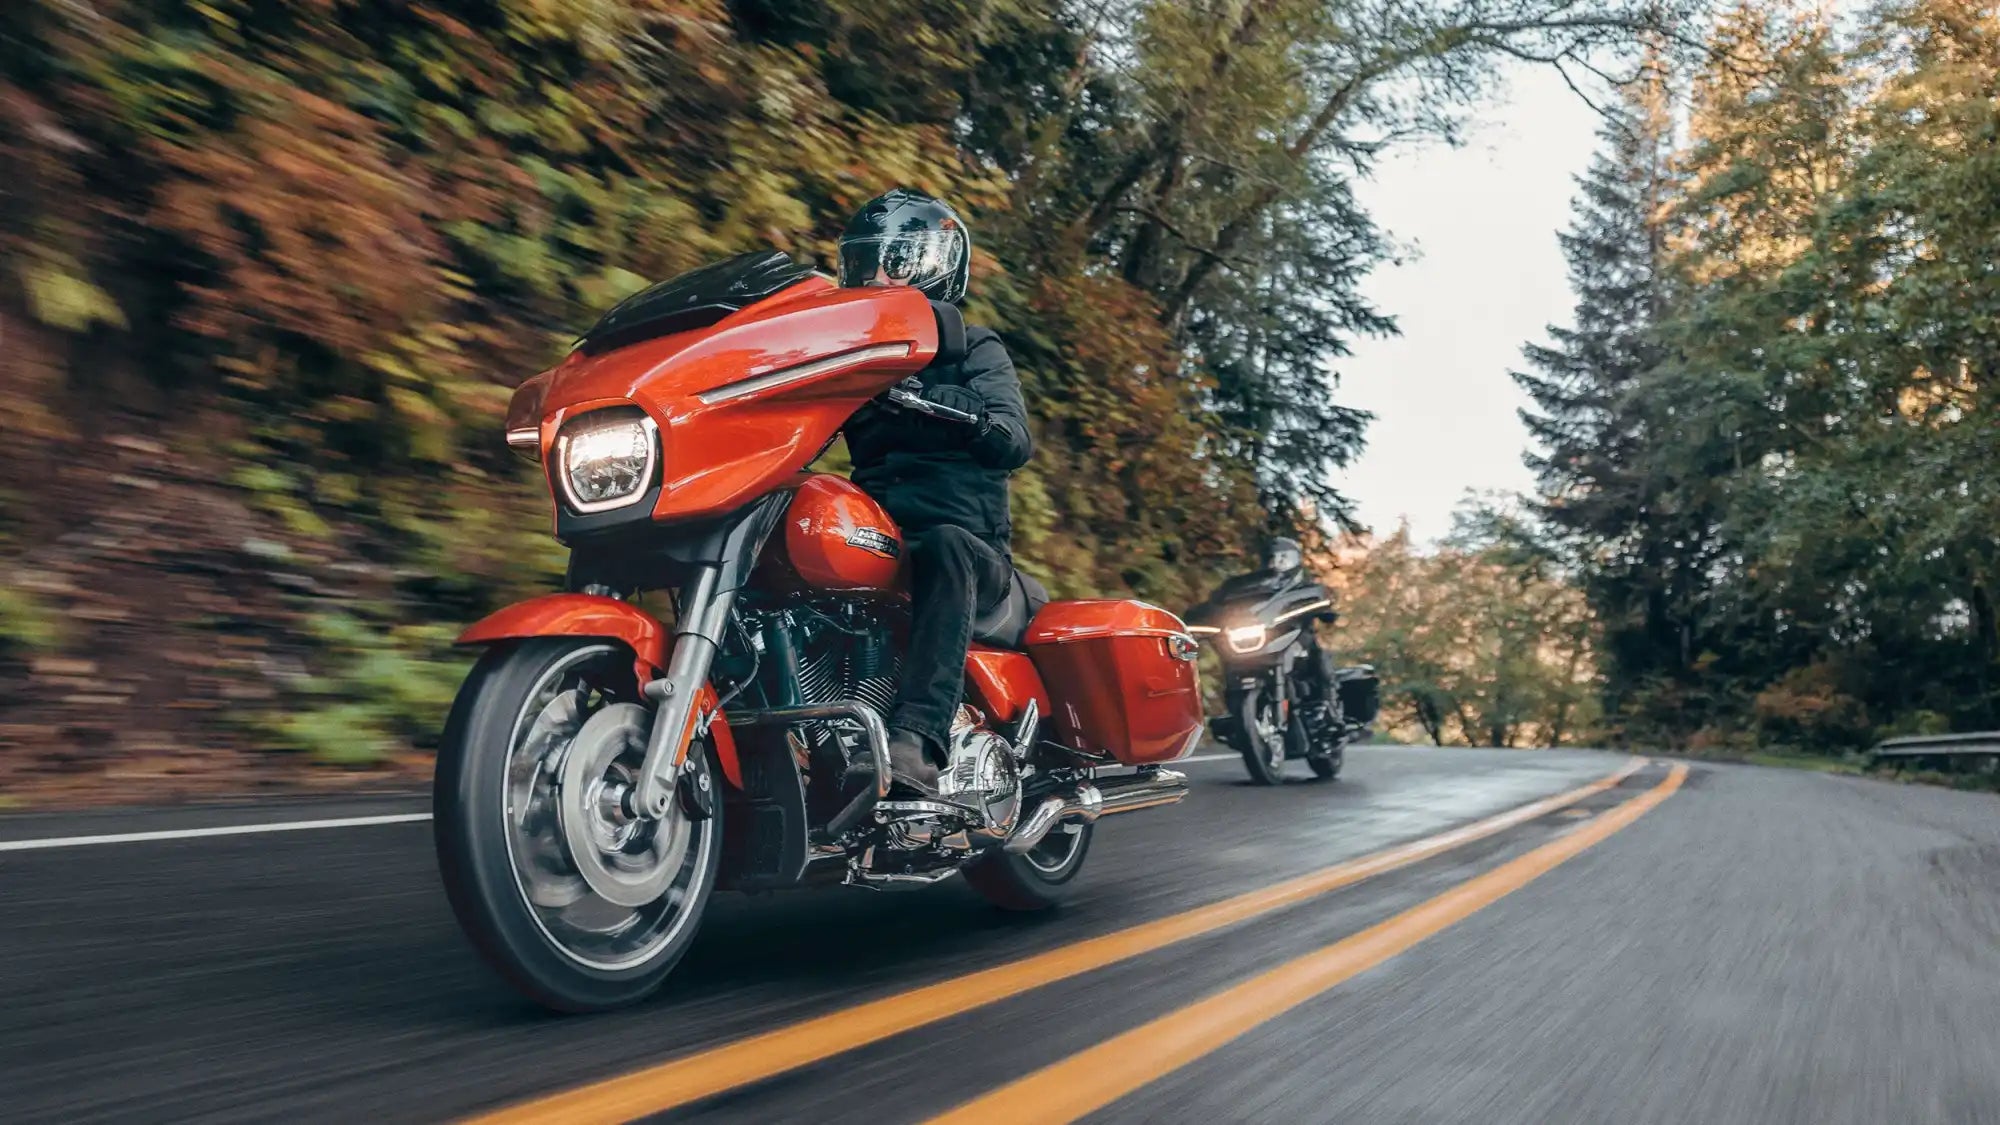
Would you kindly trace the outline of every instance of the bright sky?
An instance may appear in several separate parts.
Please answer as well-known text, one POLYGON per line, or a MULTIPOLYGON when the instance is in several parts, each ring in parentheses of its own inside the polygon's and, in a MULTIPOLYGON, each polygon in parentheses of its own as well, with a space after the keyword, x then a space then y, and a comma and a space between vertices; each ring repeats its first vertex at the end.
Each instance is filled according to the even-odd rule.
POLYGON ((1433 539, 1449 531, 1451 512, 1467 489, 1527 490, 1534 482, 1520 460, 1528 438, 1515 412, 1528 401, 1508 376, 1520 367, 1523 342, 1544 339, 1546 324, 1568 324, 1572 303, 1556 236, 1567 224, 1575 176, 1585 170, 1594 150, 1598 117, 1550 70, 1523 66, 1513 76, 1501 100, 1481 114, 1464 147, 1409 148, 1384 161, 1358 194, 1379 222, 1416 253, 1408 265, 1378 270, 1363 287, 1379 308, 1399 318, 1401 337, 1357 344, 1355 356, 1341 365, 1340 401, 1376 412, 1365 453, 1337 482, 1357 503, 1362 520, 1385 533, 1406 516, 1419 539, 1433 539))

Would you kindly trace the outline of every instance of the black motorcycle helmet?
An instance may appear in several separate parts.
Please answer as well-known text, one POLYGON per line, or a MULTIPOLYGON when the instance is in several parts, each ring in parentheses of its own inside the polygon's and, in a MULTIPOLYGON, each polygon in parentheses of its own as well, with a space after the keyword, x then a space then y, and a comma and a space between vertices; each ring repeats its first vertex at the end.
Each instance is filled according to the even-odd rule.
POLYGON ((922 192, 898 187, 865 204, 850 220, 839 243, 839 284, 845 288, 875 285, 910 285, 936 301, 957 303, 963 300, 968 285, 971 247, 970 230, 950 206, 922 192))
POLYGON ((1274 537, 1266 542, 1262 554, 1262 563, 1265 571, 1280 575, 1289 574, 1300 569, 1302 562, 1302 552, 1298 541, 1285 537, 1274 537))

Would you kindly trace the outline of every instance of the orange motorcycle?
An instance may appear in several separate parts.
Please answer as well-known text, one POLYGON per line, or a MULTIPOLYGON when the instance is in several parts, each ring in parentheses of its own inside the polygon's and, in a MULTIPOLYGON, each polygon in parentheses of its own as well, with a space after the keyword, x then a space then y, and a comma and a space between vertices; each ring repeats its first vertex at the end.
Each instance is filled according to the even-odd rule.
POLYGON ((869 404, 952 415, 897 386, 930 363, 963 356, 965 329, 957 311, 908 288, 846 289, 774 252, 714 264, 638 293, 606 314, 559 365, 520 386, 508 411, 507 443, 545 466, 557 538, 571 549, 566 591, 511 605, 470 627, 460 642, 486 648, 460 690, 443 735, 434 786, 435 841, 451 905, 476 946, 504 977, 544 1006, 578 1012, 631 1003, 656 989, 690 946, 712 892, 838 883, 874 888, 935 883, 958 872, 996 906, 1031 911, 1051 907, 1081 868, 1099 818, 1181 801, 1187 780, 1163 765, 1186 755, 1204 732, 1193 640, 1176 615, 1136 600, 1052 601, 1024 574, 978 621, 938 799, 891 800, 884 717, 895 696, 908 617, 899 531, 884 510, 848 480, 809 469, 853 414, 869 404))

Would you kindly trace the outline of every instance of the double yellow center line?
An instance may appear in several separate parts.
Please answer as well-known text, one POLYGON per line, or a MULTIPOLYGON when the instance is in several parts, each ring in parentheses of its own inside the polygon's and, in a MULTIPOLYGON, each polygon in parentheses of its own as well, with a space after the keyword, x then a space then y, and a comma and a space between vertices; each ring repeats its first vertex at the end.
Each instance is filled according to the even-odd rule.
POLYGON ((1678 763, 1658 786, 1582 827, 1373 927, 1294 960, 1030 1074, 932 1120, 931 1125, 972 1125, 1010 1118, 1009 1110, 1032 1104, 1037 1123, 1072 1122, 1205 1055, 1346 980, 1397 955, 1521 887, 1635 821, 1678 789, 1688 769, 1678 763))
MULTIPOLYGON (((1468 825, 1188 911, 738 1040, 637 1071, 508 1107, 473 1120, 475 1124, 622 1122, 670 1110, 808 1065, 1008 998, 1222 929, 1454 850, 1607 791, 1643 767, 1641 760, 1595 782, 1468 825)), ((1251 1019, 1299 981, 1317 982, 1330 976, 1326 961, 1310 972, 1298 966, 1374 934, 1363 965, 1351 948, 1339 965, 1359 965, 1313 989, 1319 992, 1451 924, 1637 818, 1678 786, 1685 769, 1677 766, 1666 783, 1585 827, 1362 934, 1272 971, 1301 974, 1225 1005, 1236 1014, 1227 1037, 1183 1036, 1180 1053, 1192 1060, 1284 1009, 1251 1019), (1525 871, 1530 860, 1546 864, 1510 885, 1494 876, 1525 871), (1386 938, 1377 932, 1400 923, 1405 926, 1386 938), (1551 848, 1574 849, 1550 861, 1551 848), (1450 903, 1458 913, 1433 910, 1441 903, 1450 903), (1491 897, 1466 896, 1476 886, 1491 897), (1418 926, 1404 921, 1421 913, 1418 926)), ((1061 1107, 1038 1102, 1037 1118, 1057 1120, 1081 1115, 1172 1069, 1158 1044, 1136 1054, 1162 1066, 1147 1077, 1130 1068, 1106 1070, 1106 1079, 1079 1083, 1061 1107)), ((1127 1050, 1132 1032, 1021 1081, 1045 1091, 1051 1084, 1040 1080, 1051 1072, 1080 1073, 1070 1068, 1118 1043, 1127 1050)), ((986 1097, 955 1110, 950 1120, 992 1120, 996 1105, 986 1097)), ((1155 1022, 1166 1023, 1237 993, 1234 989, 1155 1022)), ((1020 1083, 996 1090, 991 1099, 1003 1098, 1020 1083)), ((1268 973, 1239 988, 1265 982, 1268 973)))

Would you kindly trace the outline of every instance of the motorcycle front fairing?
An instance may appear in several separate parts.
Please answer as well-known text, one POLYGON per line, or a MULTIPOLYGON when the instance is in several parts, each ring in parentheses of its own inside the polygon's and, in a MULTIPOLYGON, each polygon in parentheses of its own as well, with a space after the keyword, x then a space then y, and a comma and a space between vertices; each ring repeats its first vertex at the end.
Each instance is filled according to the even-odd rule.
POLYGON ((704 327, 673 333, 600 354, 579 348, 555 368, 522 386, 510 411, 510 434, 535 429, 533 441, 550 478, 558 539, 568 540, 642 523, 696 521, 724 516, 780 487, 818 456, 854 412, 875 396, 932 361, 940 344, 937 314, 922 293, 905 287, 840 289, 816 274, 704 327), (557 443, 566 424, 593 411, 637 407, 658 431, 658 463, 643 493, 613 509, 579 511, 560 487, 557 443))
POLYGON ((855 410, 937 356, 941 337, 939 314, 921 292, 905 287, 840 289, 815 273, 735 309, 700 304, 701 292, 688 294, 709 323, 672 315, 651 324, 666 335, 621 332, 608 351, 590 347, 590 336, 561 364, 520 387, 509 410, 509 444, 539 452, 554 504, 556 536, 572 547, 572 589, 601 585, 612 591, 671 584, 679 590, 671 643, 663 646, 664 673, 646 688, 659 704, 637 797, 641 816, 661 814, 695 730, 715 721, 707 676, 738 594, 784 509, 785 489, 820 454, 855 410), (642 412, 654 447, 640 488, 613 504, 577 504, 562 480, 565 427, 598 411, 642 412))
POLYGON ((1216 649, 1231 675, 1260 671, 1273 667, 1285 660, 1312 621, 1331 617, 1331 602, 1324 588, 1315 583, 1300 583, 1279 587, 1270 582, 1238 579, 1224 585, 1210 601, 1190 612, 1191 631, 1216 649))

